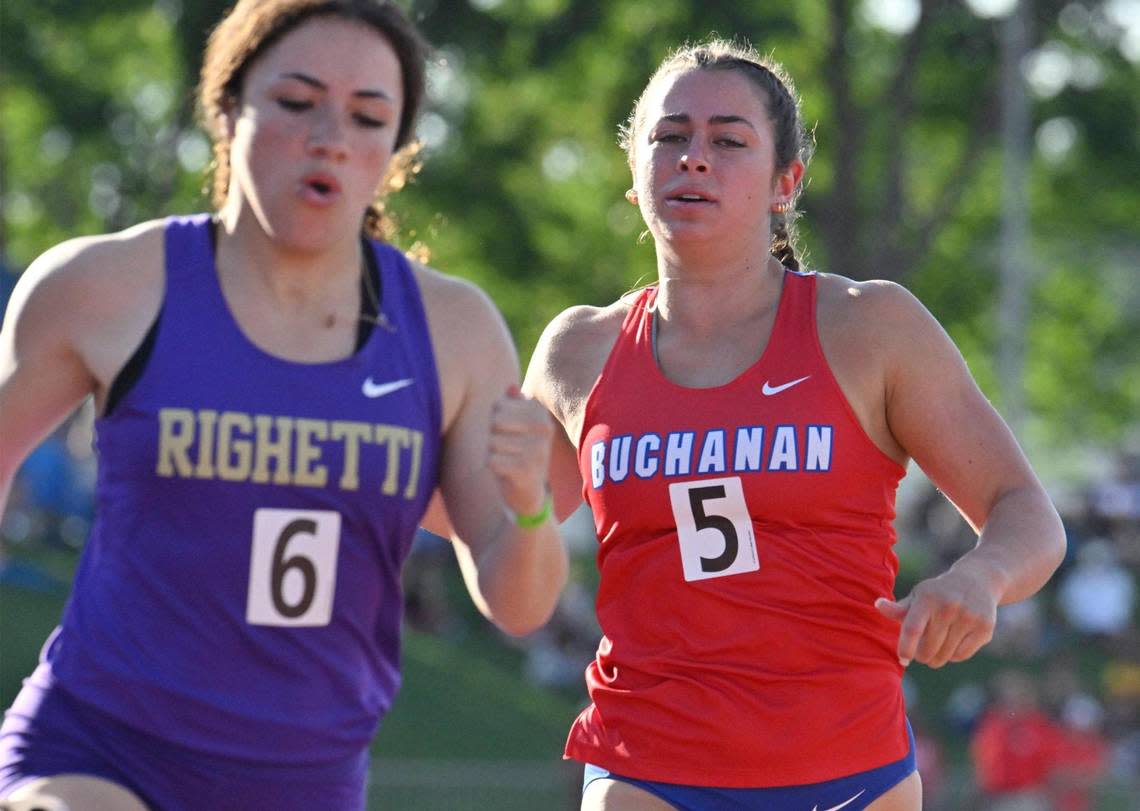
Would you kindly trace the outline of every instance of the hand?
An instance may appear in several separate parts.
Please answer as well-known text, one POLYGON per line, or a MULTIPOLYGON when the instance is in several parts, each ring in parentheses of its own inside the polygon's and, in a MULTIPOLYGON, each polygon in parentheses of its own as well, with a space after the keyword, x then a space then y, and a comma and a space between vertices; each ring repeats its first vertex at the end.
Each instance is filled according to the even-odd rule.
POLYGON ((973 655, 992 638, 996 622, 998 600, 987 587, 984 577, 971 574, 967 568, 957 566, 941 575, 919 582, 905 599, 896 602, 880 597, 874 605, 884 616, 901 623, 898 647, 899 662, 904 666, 915 660, 937 669, 949 662, 964 661, 973 655))
POLYGON ((552 419, 545 407, 535 400, 522 394, 518 386, 512 385, 493 407, 489 448, 488 467, 496 475, 503 498, 508 508, 520 515, 533 515, 541 510, 545 501, 553 430, 552 419))

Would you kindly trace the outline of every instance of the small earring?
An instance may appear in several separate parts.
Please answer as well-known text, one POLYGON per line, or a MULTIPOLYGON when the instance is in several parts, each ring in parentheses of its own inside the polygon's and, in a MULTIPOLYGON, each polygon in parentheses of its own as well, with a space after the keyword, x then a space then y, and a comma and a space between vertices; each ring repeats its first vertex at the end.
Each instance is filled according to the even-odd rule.
POLYGON ((791 203, 787 201, 772 204, 771 209, 771 213, 775 214, 784 215, 790 211, 791 207, 791 203))
POLYGON ((636 205, 638 202, 638 196, 636 190, 632 188, 625 191, 624 196, 626 200, 632 204, 636 205))

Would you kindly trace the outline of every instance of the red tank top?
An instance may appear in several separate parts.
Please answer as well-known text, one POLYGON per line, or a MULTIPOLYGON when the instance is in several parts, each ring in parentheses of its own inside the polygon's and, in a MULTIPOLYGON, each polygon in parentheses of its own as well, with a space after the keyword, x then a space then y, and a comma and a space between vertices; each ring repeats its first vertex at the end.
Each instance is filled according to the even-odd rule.
POLYGON ((658 369, 651 344, 655 286, 640 292, 586 405, 578 458, 600 545, 597 611, 604 637, 585 675, 592 703, 576 720, 569 734, 566 755, 633 778, 721 787, 762 787, 819 782, 884 765, 905 756, 908 746, 897 644, 898 626, 879 615, 874 599, 892 595, 898 560, 892 551, 895 491, 905 471, 867 438, 828 366, 818 340, 815 316, 816 275, 787 272, 771 337, 759 361, 723 386, 695 390, 671 382, 658 369))

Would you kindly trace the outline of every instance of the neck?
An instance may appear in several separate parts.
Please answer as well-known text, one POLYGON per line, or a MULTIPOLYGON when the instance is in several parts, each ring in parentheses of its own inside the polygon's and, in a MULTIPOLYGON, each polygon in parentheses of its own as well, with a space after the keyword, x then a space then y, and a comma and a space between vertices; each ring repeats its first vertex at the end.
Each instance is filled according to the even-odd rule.
POLYGON ((718 326, 751 317, 774 306, 780 297, 784 267, 773 257, 767 253, 715 266, 703 260, 696 268, 690 263, 673 262, 659 251, 658 260, 659 290, 655 305, 662 321, 679 323, 691 329, 715 332, 718 326))
POLYGON ((320 303, 347 293, 354 294, 359 284, 363 260, 359 238, 337 240, 318 250, 298 250, 280 242, 266 233, 253 213, 247 209, 235 210, 228 207, 220 212, 216 261, 219 274, 239 282, 244 286, 256 286, 268 300, 287 306, 303 306, 309 303, 320 303))

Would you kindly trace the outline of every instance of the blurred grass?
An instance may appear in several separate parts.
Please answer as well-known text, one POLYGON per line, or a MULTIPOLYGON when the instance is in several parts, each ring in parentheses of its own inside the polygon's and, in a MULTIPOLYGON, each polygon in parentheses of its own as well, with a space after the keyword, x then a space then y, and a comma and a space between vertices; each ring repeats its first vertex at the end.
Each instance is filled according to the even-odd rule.
POLYGON ((570 724, 579 708, 567 698, 523 681, 518 654, 478 631, 459 641, 448 641, 426 634, 407 632, 404 639, 403 662, 404 684, 391 713, 383 720, 374 749, 382 755, 387 751, 404 758, 421 758, 558 760, 570 724))
POLYGON ((66 599, 77 555, 72 551, 37 548, 33 550, 19 550, 12 555, 9 565, 27 569, 36 573, 40 581, 35 589, 15 586, 6 581, 0 584, 0 707, 8 707, 19 691, 22 681, 35 668, 41 647, 59 620, 66 599))
POLYGON ((373 746, 374 760, 369 807, 372 811, 406 809, 454 809, 458 811, 545 809, 552 811, 576 808, 581 777, 580 766, 561 761, 562 744, 579 707, 571 698, 536 687, 522 679, 521 655, 499 642, 489 627, 477 626, 458 641, 421 633, 405 633, 403 655, 404 684, 390 714, 384 719, 373 746))

